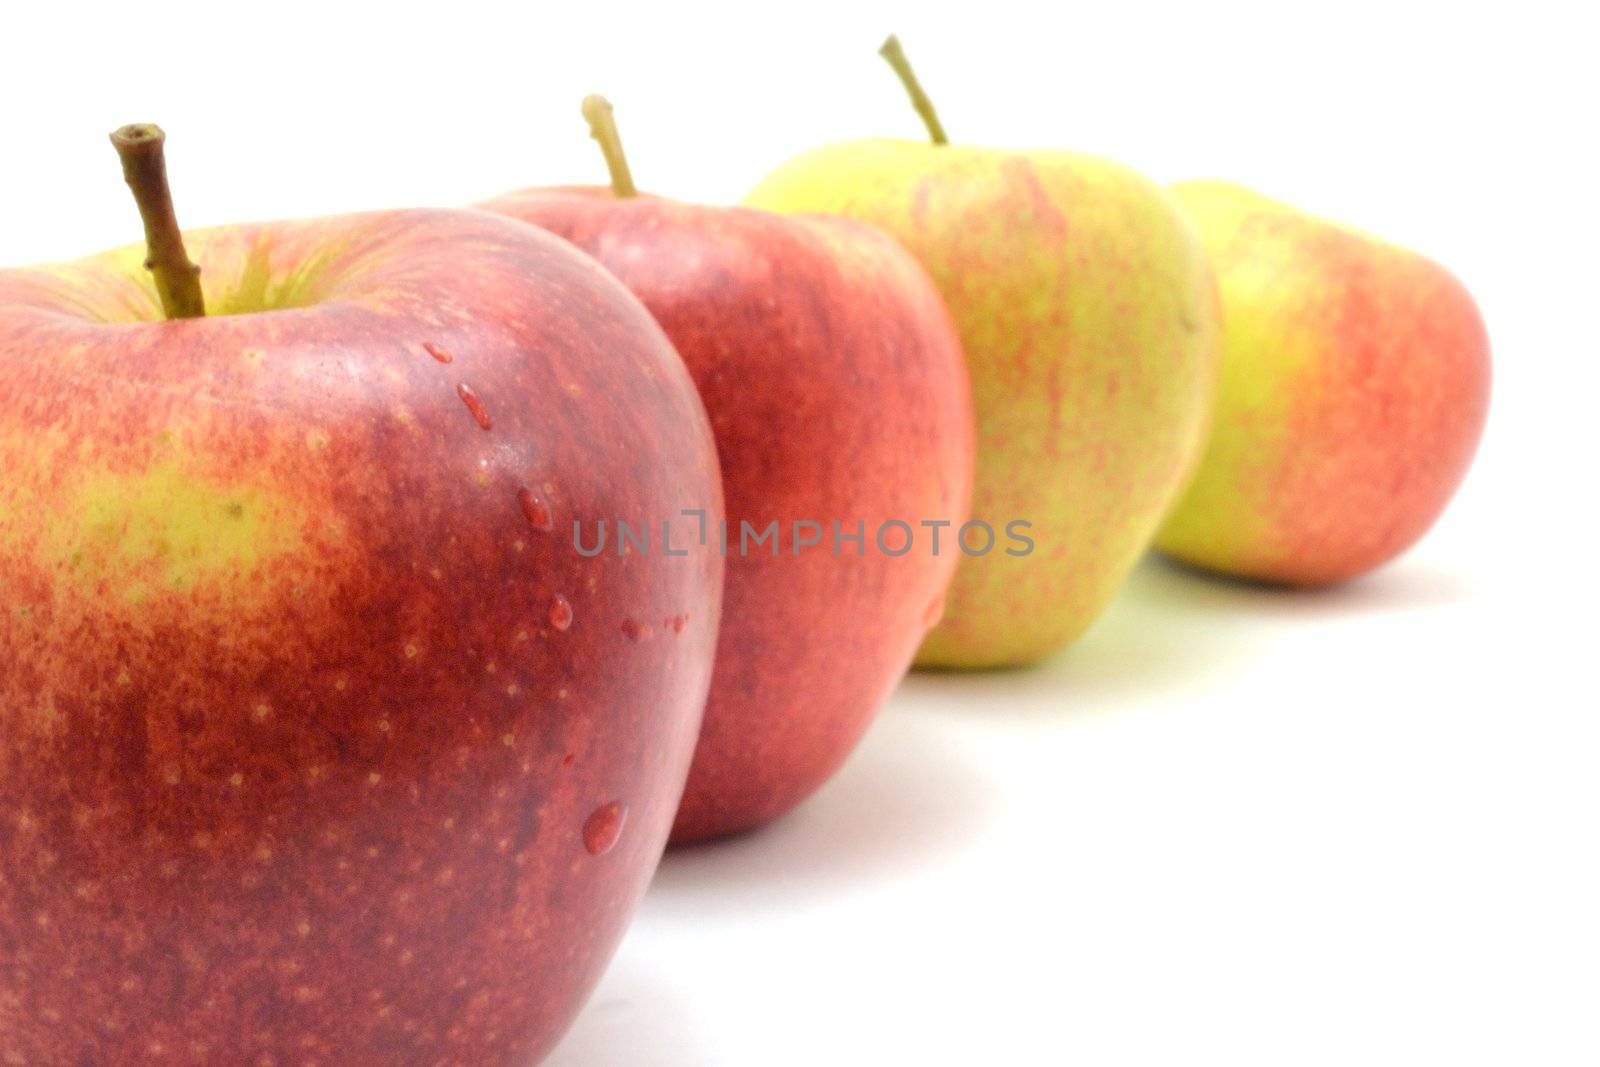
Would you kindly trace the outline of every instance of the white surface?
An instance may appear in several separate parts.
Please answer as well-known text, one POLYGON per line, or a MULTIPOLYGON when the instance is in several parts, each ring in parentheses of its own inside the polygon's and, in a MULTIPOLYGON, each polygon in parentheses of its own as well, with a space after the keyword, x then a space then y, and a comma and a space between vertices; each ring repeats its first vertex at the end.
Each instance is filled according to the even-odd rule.
POLYGON ((1161 178, 1226 175, 1425 250, 1457 270, 1481 300, 1498 356, 1495 406, 1479 466, 1441 528, 1396 567, 1334 594, 1302 597, 1229 586, 1150 564, 1085 642, 1039 670, 993 676, 912 678, 844 773, 808 807, 762 835, 670 858, 606 981, 553 1061, 561 1067, 762 1067, 900 1064, 1586 1064, 1600 1062, 1600 734, 1594 670, 1595 407, 1600 400, 1593 36, 1575 23, 1581 5, 1358 2, 1324 8, 1217 0, 1202 4, 965 5, 946 20, 923 4, 699 8, 449 3, 415 19, 394 4, 150 5, 11 5, 0 45, 0 98, 8 101, 0 218, 5 263, 65 258, 138 237, 105 132, 127 120, 161 121, 185 224, 407 205, 461 203, 521 185, 597 179, 602 167, 576 113, 585 91, 612 95, 641 186, 692 199, 733 200, 786 155, 829 139, 919 131, 874 47, 898 29, 956 140, 1070 146, 1117 155, 1161 178), (174 27, 174 61, 154 60, 145 44, 162 24, 174 27))
POLYGON ((1042 670, 985 678, 913 677, 844 773, 810 806, 760 836, 669 857, 615 966, 554 1063, 567 1067, 596 1065, 1031 1064, 1595 1064, 1598 927, 1596 923, 1594 690, 1569 666, 1577 644, 1513 636, 1526 608, 1420 556, 1377 580, 1319 599, 1222 586, 1160 565, 1148 566, 1089 640, 1042 670))

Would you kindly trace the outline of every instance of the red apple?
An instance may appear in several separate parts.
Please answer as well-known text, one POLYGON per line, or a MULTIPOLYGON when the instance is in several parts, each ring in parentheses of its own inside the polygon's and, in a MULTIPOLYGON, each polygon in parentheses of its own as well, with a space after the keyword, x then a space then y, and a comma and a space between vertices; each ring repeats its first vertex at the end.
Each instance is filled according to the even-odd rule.
POLYGON ((1173 187, 1216 267, 1224 320, 1221 379, 1214 427, 1193 479, 1166 519, 1156 544, 1179 561, 1232 576, 1307 588, 1348 580, 1381 566, 1417 542, 1441 515, 1470 467, 1487 420, 1492 376, 1489 338, 1472 294, 1447 269, 1422 255, 1226 181, 1188 181, 1173 187))
POLYGON ((548 228, 594 256, 641 299, 676 345, 707 405, 721 461, 729 530, 724 617, 705 722, 672 840, 685 843, 754 827, 787 811, 815 790, 840 766, 908 666, 925 632, 939 618, 943 594, 959 555, 954 534, 968 515, 973 467, 973 426, 965 364, 953 325, 931 281, 911 257, 885 235, 862 224, 829 218, 787 218, 751 209, 698 206, 634 194, 604 101, 592 97, 585 106, 613 166, 615 187, 534 189, 502 197, 483 206, 548 228), (880 548, 878 533, 894 519, 910 527, 912 549, 899 556, 907 531, 890 525, 880 548), (754 542, 776 520, 774 541, 754 542), (861 530, 864 546, 842 539, 861 530))
MULTIPOLYGON (((582 557, 567 534, 576 519, 672 519, 687 502, 721 513, 714 445, 690 379, 646 310, 598 266, 547 234, 487 213, 425 210, 237 227, 189 234, 211 316, 166 322, 138 248, 0 277, 0 723, 0 1062, 28 1064, 528 1064, 554 1043, 605 965, 659 857, 684 782, 711 670, 723 564, 681 517, 670 532, 688 556, 582 557), (631 640, 632 626, 650 625, 657 640, 631 640)), ((185 276, 151 240, 164 302, 185 276)))

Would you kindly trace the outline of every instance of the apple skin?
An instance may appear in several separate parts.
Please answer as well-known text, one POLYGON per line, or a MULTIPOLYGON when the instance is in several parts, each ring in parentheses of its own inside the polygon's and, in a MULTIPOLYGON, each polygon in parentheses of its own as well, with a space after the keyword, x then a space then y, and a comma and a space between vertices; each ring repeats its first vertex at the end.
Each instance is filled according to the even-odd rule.
POLYGON ((973 459, 971 399, 959 342, 936 291, 918 264, 883 234, 845 219, 789 219, 744 208, 698 206, 645 196, 616 198, 608 188, 553 188, 517 192, 483 205, 552 230, 595 257, 638 296, 670 336, 701 392, 718 443, 730 529, 724 617, 703 732, 671 840, 686 843, 746 830, 782 815, 816 790, 844 761, 908 666, 926 630, 937 617, 957 557, 952 532, 968 517, 973 459), (880 522, 951 520, 936 557, 929 529, 917 528, 914 549, 901 557, 886 556, 873 543, 880 522), (760 548, 739 554, 740 521, 759 529, 776 518, 783 535, 779 559, 760 548), (821 523, 823 543, 794 555, 790 524, 797 519, 821 523), (867 553, 859 558, 849 543, 833 555, 832 523, 847 534, 864 521, 867 553))
POLYGON ((826 146, 798 156, 767 177, 746 199, 755 206, 786 212, 827 212, 861 219, 886 229, 921 261, 938 285, 959 328, 969 363, 977 422, 977 469, 972 513, 999 528, 1014 520, 1029 521, 1036 549, 1024 557, 996 553, 963 560, 952 584, 943 622, 930 634, 916 661, 925 667, 1001 668, 1035 662, 1073 641, 1099 616, 1147 546, 1198 458, 1213 400, 1218 329, 1215 285, 1199 241, 1168 192, 1128 168, 1096 157, 1061 151, 1015 151, 877 139, 826 146))
MULTIPOLYGON (((712 665, 723 563, 696 546, 688 557, 582 558, 566 533, 573 519, 669 517, 688 500, 721 513, 714 443, 692 383, 648 312, 597 265, 533 228, 474 211, 391 212, 190 233, 212 316, 163 322, 137 248, 62 266, 0 272, 0 715, 0 1059, 43 1067, 139 1063, 527 1065, 553 1045, 600 974, 659 859, 688 768, 712 665), (520 492, 531 486, 553 517, 548 531, 526 518, 520 492), (643 643, 624 633, 631 621, 683 620, 643 643)), ((681 522, 674 542, 693 547, 694 522, 681 522)))
POLYGON ((1464 287, 1444 269, 1420 255, 1310 215, 1228 182, 1202 181, 1177 185, 1174 190, 1201 232, 1218 272, 1225 317, 1225 340, 1217 421, 1198 473, 1158 536, 1161 549, 1184 562, 1226 574, 1300 586, 1337 582, 1370 571, 1410 546, 1435 522, 1466 474, 1487 418, 1491 371, 1488 341, 1477 307, 1464 287))

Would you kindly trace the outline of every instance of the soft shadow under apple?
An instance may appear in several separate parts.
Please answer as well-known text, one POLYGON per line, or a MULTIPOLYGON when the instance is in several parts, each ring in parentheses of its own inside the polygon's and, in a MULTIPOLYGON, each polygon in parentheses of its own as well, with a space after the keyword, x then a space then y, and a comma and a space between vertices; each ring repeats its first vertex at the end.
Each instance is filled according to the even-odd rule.
POLYGON ((956 851, 982 833, 990 814, 990 799, 977 773, 946 726, 893 698, 845 767, 807 803, 768 827, 741 836, 669 852, 651 888, 646 907, 652 911, 698 911, 736 900, 740 908, 759 907, 783 908, 807 902, 832 891, 912 875, 956 851))
POLYGON ((704 1062, 702 1047, 690 1025, 678 988, 668 975, 641 961, 642 954, 630 954, 626 943, 573 1025, 542 1067, 614 1067, 619 1064, 690 1064, 704 1062))
POLYGON ((1088 714, 1110 710, 1123 701, 1168 698, 1205 678, 1234 672, 1258 654, 1264 631, 1342 616, 1425 609, 1458 601, 1473 592, 1456 575, 1404 560, 1362 578, 1324 589, 1291 589, 1206 573, 1152 554, 1137 567, 1104 616, 1076 643, 1043 663, 1023 668, 985 672, 917 672, 902 685, 920 704, 955 714, 992 714, 990 703, 1002 704, 1010 714, 1088 714))

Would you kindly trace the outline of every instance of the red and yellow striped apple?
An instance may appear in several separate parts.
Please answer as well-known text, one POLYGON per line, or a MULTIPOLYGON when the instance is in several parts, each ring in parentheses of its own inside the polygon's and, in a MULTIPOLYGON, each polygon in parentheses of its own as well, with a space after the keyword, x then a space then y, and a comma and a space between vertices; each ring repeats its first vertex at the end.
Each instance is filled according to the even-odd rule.
POLYGON ((1346 579, 1377 567, 1418 540, 1439 516, 1468 470, 1487 416, 1491 363, 1485 329, 1470 294, 1446 270, 1418 254, 1312 216, 1231 183, 1199 180, 1174 187, 1214 259, 1223 301, 1225 339, 1216 425, 1194 480, 1163 527, 1157 544, 1175 558, 1222 573, 1297 585, 1314 585, 1346 579))
MULTIPOLYGON (((687 500, 720 513, 714 443, 691 382, 649 313, 610 276, 559 240, 505 218, 463 211, 391 212, 189 233, 205 284, 197 290, 169 211, 153 228, 154 287, 140 248, 0 276, 0 857, 0 1062, 34 1064, 527 1064, 553 1044, 600 973, 658 861, 687 771, 710 674, 722 565, 682 519, 671 534, 687 557, 582 558, 565 535, 575 518, 675 516, 687 500), (630 640, 627 625, 680 620, 653 643, 630 640)), ((132 148, 160 140, 141 127, 132 148)))
POLYGON ((944 621, 929 635, 917 662, 932 667, 978 668, 1035 662, 1075 639, 1097 618, 1145 550, 1193 467, 1203 441, 1215 381, 1216 296, 1203 248, 1169 193, 1136 172, 1104 159, 1063 151, 1011 151, 950 144, 892 38, 885 46, 929 126, 932 143, 877 139, 821 147, 789 161, 761 182, 746 203, 784 212, 831 212, 880 225, 911 251, 932 274, 959 327, 970 368, 977 423, 977 470, 972 514, 996 526, 1027 520, 1036 549, 1022 556, 998 552, 962 560, 951 587, 944 621))
MULTIPOLYGON (((605 101, 592 97, 584 105, 613 169, 613 188, 533 189, 499 198, 484 206, 548 228, 596 257, 642 300, 678 348, 706 404, 718 445, 731 530, 724 617, 703 731, 673 835, 675 843, 699 840, 753 827, 786 812, 821 785, 842 763, 908 666, 925 632, 937 619, 957 555, 953 534, 967 516, 972 474, 972 422, 967 379, 957 336, 935 289, 916 262, 882 233, 840 218, 791 219, 751 209, 698 206, 635 194, 605 101), (917 539, 905 555, 888 555, 875 541, 887 520, 909 523, 917 539), (749 549, 739 535, 744 521, 758 531, 777 521, 778 540, 749 549), (927 521, 952 523, 936 555, 927 521), (842 535, 864 530, 864 545, 836 542, 834 523, 842 535)), ((896 529, 886 538, 891 551, 901 549, 905 534, 896 529)))

